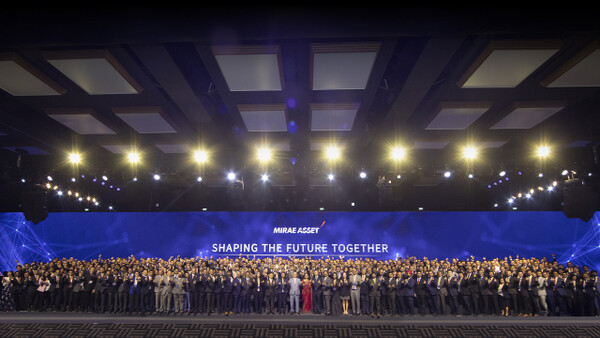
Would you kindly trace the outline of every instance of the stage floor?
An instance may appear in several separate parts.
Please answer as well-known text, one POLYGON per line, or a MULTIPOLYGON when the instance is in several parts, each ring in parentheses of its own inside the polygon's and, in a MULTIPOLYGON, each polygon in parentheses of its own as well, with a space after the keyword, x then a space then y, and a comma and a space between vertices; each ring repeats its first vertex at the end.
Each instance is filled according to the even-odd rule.
POLYGON ((378 318, 346 316, 333 317, 310 314, 294 315, 236 315, 232 316, 216 315, 176 315, 164 316, 158 315, 73 313, 53 312, 44 313, 34 312, 16 312, 11 313, 0 313, 0 337, 378 337, 600 337, 600 317, 460 317, 440 316, 386 317, 378 318))

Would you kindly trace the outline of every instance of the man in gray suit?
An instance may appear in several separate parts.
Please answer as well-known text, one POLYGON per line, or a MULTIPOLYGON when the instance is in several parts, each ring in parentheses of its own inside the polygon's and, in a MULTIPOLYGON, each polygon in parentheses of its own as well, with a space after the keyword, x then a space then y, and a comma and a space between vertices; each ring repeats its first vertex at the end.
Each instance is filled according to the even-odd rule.
POLYGON ((174 276, 172 290, 174 302, 174 314, 183 314, 184 308, 184 298, 185 294, 184 283, 184 277, 182 272, 178 273, 180 274, 174 276))
POLYGON ((360 285, 362 281, 361 276, 357 274, 356 270, 352 268, 350 279, 350 292, 352 308, 352 315, 360 315, 360 285))
POLYGON ((162 291, 165 286, 164 282, 163 281, 164 270, 160 269, 158 274, 155 276, 154 280, 155 290, 154 288, 155 294, 155 312, 162 312, 162 291))
POLYGON ((161 311, 163 314, 167 314, 170 310, 171 306, 172 292, 171 294, 172 288, 171 281, 172 283, 171 275, 171 271, 169 270, 168 269, 165 275, 163 275, 163 279, 162 281, 164 285, 161 291, 161 311))
POLYGON ((297 278, 297 273, 293 271, 292 278, 290 278, 288 282, 290 286, 289 292, 290 302, 290 309, 292 316, 295 312, 298 316, 299 314, 299 308, 300 288, 301 282, 299 278, 297 278))
POLYGON ((323 281, 323 290, 324 306, 325 312, 324 310, 324 315, 331 315, 332 313, 331 305, 332 289, 332 283, 333 283, 332 279, 327 271, 325 271, 325 275, 323 281))

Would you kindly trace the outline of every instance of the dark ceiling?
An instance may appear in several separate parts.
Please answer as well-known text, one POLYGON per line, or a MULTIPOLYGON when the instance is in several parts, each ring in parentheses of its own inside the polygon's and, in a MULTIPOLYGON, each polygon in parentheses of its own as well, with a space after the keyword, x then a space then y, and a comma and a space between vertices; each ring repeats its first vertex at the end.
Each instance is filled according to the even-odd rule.
MULTIPOLYGON (((561 210, 562 170, 568 168, 594 186, 598 167, 597 146, 600 141, 600 26, 592 10, 440 7, 385 7, 375 9, 354 7, 143 7, 60 9, 4 8, 0 17, 0 63, 22 66, 54 94, 18 94, 7 86, 27 80, 0 73, 0 121, 0 151, 3 168, 1 210, 14 211, 23 209, 23 192, 37 184, 46 185, 48 174, 53 177, 47 203, 50 211, 112 210, 127 211, 226 210, 368 210, 508 210, 507 198, 534 187, 537 197, 519 205, 520 210, 561 210), (110 75, 98 67, 81 77, 60 66, 60 60, 107 60, 125 80, 129 93, 91 93, 90 88, 110 75), (254 145, 263 142, 280 145, 273 163, 264 169, 253 161, 254 145), (253 86, 270 85, 266 70, 244 68, 259 54, 267 68, 269 60, 276 60, 276 88, 261 89, 253 86), (83 132, 67 125, 65 116, 89 118, 109 132, 83 132), (468 165, 458 156, 466 143, 480 146, 479 159, 472 166, 474 178, 467 178, 468 165), (334 165, 324 161, 319 146, 331 142, 342 145, 342 159, 334 165), (190 151, 200 145, 211 151, 211 164, 201 167, 190 162, 190 151), (137 148, 144 158, 135 169, 125 163, 119 147, 137 148), (399 165, 387 159, 389 144, 406 145, 408 157, 399 165), (85 163, 75 168, 64 161, 73 148, 84 154, 85 163), (66 197, 67 190, 98 198, 99 206, 66 197), (552 155, 542 162, 533 155, 535 145, 548 144, 552 155), (224 176, 232 169, 243 179, 244 189, 233 188, 224 176), (537 186, 545 189, 555 180, 560 180, 555 192, 542 196, 537 186), (155 113, 134 122, 123 117, 130 113, 155 113), (344 81, 358 81, 366 68, 363 86, 344 86, 344 81), (270 173, 270 183, 264 185, 259 178, 265 169, 270 173), (235 61, 227 62, 229 56, 251 56, 235 61), (361 55, 375 55, 371 63, 365 62, 361 55), (319 110, 334 112, 319 120, 319 110), (454 174, 448 179, 441 175, 446 169, 454 174), (508 172, 506 178, 497 176, 502 168, 508 172), (248 88, 234 89, 235 81, 248 88), (327 179, 328 173, 336 174, 334 182, 327 179), (365 179, 358 178, 359 171, 368 173, 365 179), (102 174, 110 178, 102 186, 102 174), (161 181, 151 179, 158 172, 161 181)), ((74 125, 92 130, 87 119, 74 125)))

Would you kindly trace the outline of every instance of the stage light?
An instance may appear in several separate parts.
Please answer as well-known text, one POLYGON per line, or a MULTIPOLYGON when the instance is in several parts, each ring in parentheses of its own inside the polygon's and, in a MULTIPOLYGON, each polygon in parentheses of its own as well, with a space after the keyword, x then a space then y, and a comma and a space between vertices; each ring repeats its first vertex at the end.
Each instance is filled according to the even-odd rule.
POLYGON ((204 150, 198 150, 193 153, 194 160, 198 163, 205 163, 208 159, 208 153, 204 150))
POLYGON ((533 188, 531 189, 530 190, 530 194, 534 194, 535 190, 533 188))
POLYGON ((399 174, 397 176, 398 181, 399 180, 400 180, 402 176, 399 174))
POLYGON ((419 211, 423 211, 425 209, 423 207, 419 207, 418 209, 419 211))
POLYGON ((557 181, 553 181, 552 184, 555 188, 556 187, 558 183, 557 181))
POLYGON ((320 211, 324 211, 325 209, 322 207, 319 208, 320 211))
POLYGON ((82 173, 81 178, 85 178, 85 175, 83 174, 82 173))
POLYGON ((74 178, 71 178, 71 182, 76 182, 76 178, 72 177, 74 178))
POLYGON ((46 185, 47 189, 51 189, 51 187, 52 187, 50 183, 47 183, 46 185))
POLYGON ((23 183, 26 183, 26 180, 25 179, 21 179, 22 184, 23 183))
POLYGON ((328 177, 329 180, 332 181, 334 180, 334 175, 333 174, 329 174, 328 177))
POLYGON ((355 202, 351 202, 351 206, 354 207, 355 206, 355 202))
POLYGON ((258 160, 262 163, 267 163, 271 160, 272 154, 272 150, 266 147, 262 147, 257 150, 257 156, 258 160))
POLYGON ((95 202, 95 204, 94 202, 95 206, 99 206, 99 202, 95 202))
POLYGON ((202 211, 207 211, 208 209, 204 207, 203 209, 202 207, 202 211))
POLYGON ((468 146, 464 148, 463 152, 463 156, 468 160, 472 160, 476 158, 477 156, 477 150, 476 148, 471 146, 468 146))
POLYGON ((517 207, 516 206, 511 209, 513 210, 517 210, 517 207))
POLYGON ((498 204, 494 204, 494 207, 497 208, 498 206, 498 204))
POLYGON ((543 173, 539 173, 538 176, 538 177, 542 178, 544 176, 543 173))
POLYGON ((88 212, 89 210, 89 208, 85 208, 84 211, 88 212))
POLYGON ((89 197, 88 195, 86 198, 87 201, 90 201, 91 199, 90 195, 89 197))
POLYGON ((473 179, 474 177, 474 175, 473 174, 469 174, 468 177, 469 179, 473 179))
POLYGON ((91 180, 94 182, 98 181, 97 180, 97 178, 95 177, 91 180))
POLYGON ((77 192, 75 192, 75 197, 79 197, 79 193, 77 192))
POLYGON ((538 189, 539 191, 543 191, 544 190, 543 187, 539 186, 538 189))
POLYGON ((132 181, 136 182, 138 180, 137 177, 133 177, 132 181))
POLYGON ((231 181, 234 181, 236 178, 236 174, 232 172, 231 172, 227 174, 227 178, 231 181))
POLYGON ((359 177, 363 179, 367 177, 367 174, 364 172, 360 172, 359 177))
POLYGON ((120 188, 118 187, 115 189, 118 191, 120 191, 120 188))
POLYGON ((105 182, 106 181, 108 180, 108 177, 105 175, 103 175, 102 178, 105 182))
POLYGON ((515 201, 514 200, 513 198, 509 198, 508 201, 509 204, 511 204, 515 201))
POLYGON ((554 186, 553 188, 553 186, 548 186, 547 189, 547 191, 553 191, 554 186))
POLYGON ((111 206, 108 207, 109 210, 113 210, 113 207, 111 206))
POLYGON ((197 182, 201 182, 202 181, 202 177, 200 176, 197 177, 197 182))
POLYGON ((592 175, 591 171, 589 174, 588 172, 588 177, 591 177, 592 175))
POLYGON ((519 198, 523 197, 522 196, 522 193, 518 193, 517 196, 519 198))
POLYGON ((67 193, 70 197, 72 194, 73 193, 69 190, 67 193))
POLYGON ((446 171, 445 173, 444 171, 444 177, 449 178, 451 176, 451 172, 450 171, 446 171))
POLYGON ((339 147, 335 146, 328 146, 325 151, 325 155, 327 159, 332 161, 335 160, 339 159, 340 155, 340 151, 339 147))
POLYGON ((78 199, 79 202, 83 201, 83 199, 84 198, 80 197, 78 199))
POLYGON ((47 176, 47 180, 49 181, 53 181, 53 178, 51 176, 47 176))
POLYGON ((563 170, 561 173, 562 176, 564 176, 568 175, 568 170, 563 170))
POLYGON ((500 171, 499 174, 500 177, 504 177, 506 174, 507 173, 503 170, 504 171, 500 171))
POLYGON ((77 153, 70 153, 68 157, 70 162, 73 164, 79 164, 81 160, 81 155, 77 153))
POLYGON ((59 190, 58 192, 57 190, 57 195, 60 196, 64 195, 63 194, 63 192, 59 190))
POLYGON ((403 160, 406 154, 406 150, 404 148, 400 147, 394 147, 391 152, 391 158, 396 161, 398 161, 403 160))
POLYGON ((155 181, 161 180, 159 179, 161 178, 159 174, 154 174, 153 177, 155 181))
POLYGON ((267 182, 269 178, 269 175, 265 173, 266 174, 262 174, 261 176, 261 180, 264 182, 267 182))
POLYGON ((133 164, 135 164, 139 162, 141 158, 140 159, 140 155, 136 152, 129 152, 127 155, 128 161, 133 164))
POLYGON ((547 157, 550 153, 550 148, 547 146, 539 146, 536 152, 538 157, 547 157))
POLYGON ((531 197, 531 194, 528 193, 524 196, 528 199, 532 198, 531 197))

